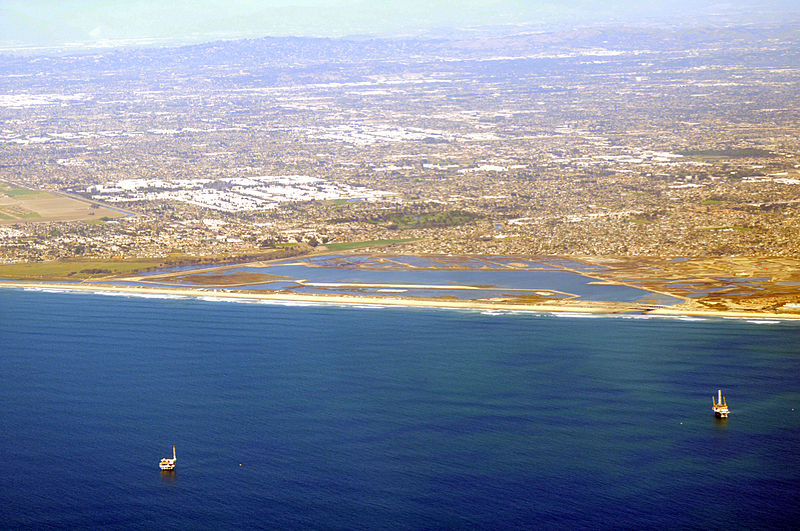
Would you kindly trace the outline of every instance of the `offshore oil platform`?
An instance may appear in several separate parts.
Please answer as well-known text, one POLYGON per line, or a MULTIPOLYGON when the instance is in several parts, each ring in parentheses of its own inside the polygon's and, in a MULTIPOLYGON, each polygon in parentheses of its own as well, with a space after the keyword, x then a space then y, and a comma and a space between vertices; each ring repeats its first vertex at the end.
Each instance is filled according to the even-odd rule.
POLYGON ((718 397, 712 397, 713 405, 712 409, 716 417, 721 418, 727 418, 729 414, 729 409, 727 405, 725 397, 721 395, 721 390, 718 390, 718 397))

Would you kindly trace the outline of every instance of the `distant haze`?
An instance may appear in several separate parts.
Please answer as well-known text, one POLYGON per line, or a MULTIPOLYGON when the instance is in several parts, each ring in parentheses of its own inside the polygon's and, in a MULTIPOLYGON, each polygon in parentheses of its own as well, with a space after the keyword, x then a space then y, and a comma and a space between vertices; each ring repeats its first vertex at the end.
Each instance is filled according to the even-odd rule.
POLYGON ((589 0, 460 0, 456 2, 435 0, 104 0, 0 0, 0 49, 9 50, 127 46, 190 43, 225 39, 273 36, 319 36, 332 37, 366 35, 395 36, 421 34, 445 35, 450 31, 479 27, 532 28, 601 23, 652 23, 700 25, 710 23, 747 22, 784 19, 787 15, 796 16, 800 10, 795 0, 732 0, 726 1, 652 0, 645 2, 634 0, 613 1, 589 0))

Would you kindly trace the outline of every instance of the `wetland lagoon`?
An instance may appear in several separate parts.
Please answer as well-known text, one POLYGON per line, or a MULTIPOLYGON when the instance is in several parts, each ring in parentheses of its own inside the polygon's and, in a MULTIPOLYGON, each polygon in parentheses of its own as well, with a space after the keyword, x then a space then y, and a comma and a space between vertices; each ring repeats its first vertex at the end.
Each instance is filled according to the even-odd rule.
POLYGON ((345 254, 335 254, 199 270, 168 272, 137 278, 139 284, 157 287, 194 287, 232 289, 241 292, 277 292, 281 293, 386 296, 420 299, 485 302, 503 299, 511 301, 563 302, 569 300, 604 301, 619 303, 676 304, 679 299, 627 286, 602 283, 586 275, 599 268, 588 264, 557 259, 546 262, 510 257, 458 257, 388 256, 345 254))
POLYGON ((494 309, 520 311, 701 315, 752 318, 800 319, 796 279, 781 259, 750 260, 650 259, 583 259, 555 257, 413 255, 362 253, 322 253, 246 263, 165 267, 155 271, 98 275, 78 281, 48 280, 0 280, 2 286, 159 294, 323 303, 494 309))

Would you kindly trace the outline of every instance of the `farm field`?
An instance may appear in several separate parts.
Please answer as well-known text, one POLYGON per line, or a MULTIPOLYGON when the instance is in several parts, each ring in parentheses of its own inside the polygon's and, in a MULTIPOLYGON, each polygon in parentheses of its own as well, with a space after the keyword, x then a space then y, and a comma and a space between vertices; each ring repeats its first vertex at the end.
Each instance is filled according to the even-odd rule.
POLYGON ((114 218, 123 217, 125 213, 102 206, 98 204, 73 198, 65 195, 19 187, 5 182, 0 182, 0 224, 9 224, 25 222, 76 221, 90 221, 103 218, 114 218))

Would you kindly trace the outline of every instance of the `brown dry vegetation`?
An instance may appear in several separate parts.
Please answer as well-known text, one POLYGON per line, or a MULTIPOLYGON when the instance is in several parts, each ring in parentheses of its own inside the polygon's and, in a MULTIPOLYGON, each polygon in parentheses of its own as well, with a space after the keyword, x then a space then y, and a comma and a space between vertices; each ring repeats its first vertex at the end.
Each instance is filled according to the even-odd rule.
POLYGON ((717 258, 699 258, 672 260, 657 258, 586 258, 585 262, 603 265, 609 268, 591 276, 683 298, 691 305, 724 310, 772 311, 791 314, 800 312, 800 307, 793 306, 800 303, 800 259, 784 258, 721 257, 717 258))

